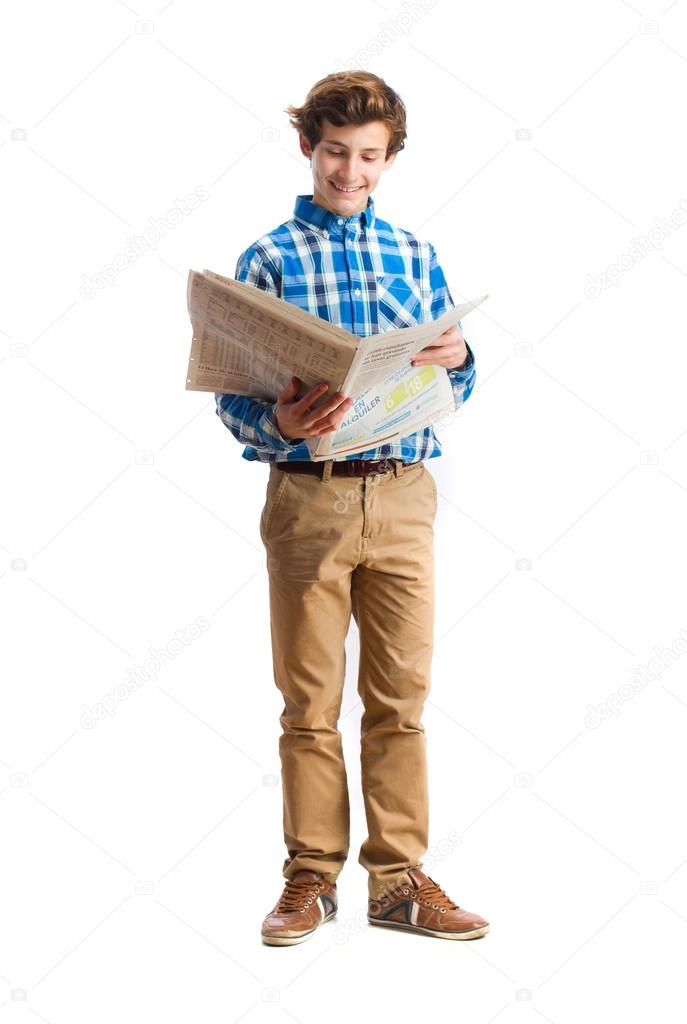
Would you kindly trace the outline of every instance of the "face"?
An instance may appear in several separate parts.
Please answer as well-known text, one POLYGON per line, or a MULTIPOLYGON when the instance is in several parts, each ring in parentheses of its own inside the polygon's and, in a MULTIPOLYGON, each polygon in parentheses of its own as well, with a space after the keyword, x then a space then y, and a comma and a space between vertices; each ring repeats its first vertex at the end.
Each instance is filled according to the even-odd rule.
POLYGON ((322 134, 320 142, 312 149, 305 136, 299 135, 301 150, 312 162, 313 188, 313 202, 331 211, 346 217, 364 210, 367 205, 368 197, 375 189, 382 171, 387 170, 394 161, 396 154, 392 154, 387 161, 385 156, 390 137, 390 130, 382 121, 376 121, 361 125, 335 126, 325 119, 322 123, 322 134))

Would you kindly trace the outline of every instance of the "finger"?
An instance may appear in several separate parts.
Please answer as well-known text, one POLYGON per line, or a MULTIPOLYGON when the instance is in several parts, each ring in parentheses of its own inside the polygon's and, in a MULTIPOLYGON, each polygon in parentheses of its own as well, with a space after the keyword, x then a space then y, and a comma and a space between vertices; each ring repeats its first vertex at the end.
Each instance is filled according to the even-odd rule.
POLYGON ((292 376, 289 381, 287 385, 279 392, 278 399, 287 397, 292 390, 293 390, 295 385, 296 391, 299 385, 297 377, 292 376))
MULTIPOLYGON (((337 397, 335 396, 320 407, 311 410, 307 409, 302 411, 295 419, 298 426, 298 430, 311 432, 320 428, 327 417, 336 412, 342 404, 342 396, 337 397)), ((342 409, 342 416, 348 407, 348 406, 342 409)))
POLYGON ((314 428, 314 436, 318 437, 323 435, 337 430, 340 424, 340 420, 333 421, 327 422, 324 426, 320 427, 314 428))
POLYGON ((424 355, 431 355, 435 353, 448 347, 446 344, 435 345, 427 346, 418 352, 414 358, 420 357, 424 355))
POLYGON ((328 385, 323 382, 315 385, 306 392, 298 401, 294 403, 294 408, 306 410, 316 399, 326 392, 328 385))
POLYGON ((323 420, 327 419, 331 420, 334 416, 339 415, 343 417, 352 404, 352 399, 337 393, 333 398, 313 411, 311 417, 311 425, 317 428, 323 420))
POLYGON ((336 428, 341 422, 352 405, 352 398, 346 398, 333 409, 329 409, 331 402, 316 411, 316 418, 308 425, 314 430, 318 432, 325 432, 336 428), (330 410, 323 416, 325 409, 330 410))
POLYGON ((449 347, 443 347, 434 349, 425 355, 414 357, 411 361, 411 366, 422 365, 435 362, 439 359, 447 357, 451 355, 451 351, 449 347))

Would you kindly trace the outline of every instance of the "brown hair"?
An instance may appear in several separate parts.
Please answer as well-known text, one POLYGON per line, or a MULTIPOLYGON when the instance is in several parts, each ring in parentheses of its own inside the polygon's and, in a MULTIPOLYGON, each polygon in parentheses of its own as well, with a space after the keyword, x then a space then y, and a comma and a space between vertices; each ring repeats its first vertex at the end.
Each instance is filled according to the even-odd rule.
POLYGON ((373 121, 384 121, 390 132, 390 138, 385 157, 403 149, 406 136, 406 108, 399 95, 380 78, 369 72, 354 70, 331 74, 315 83, 309 91, 303 105, 299 107, 291 105, 284 109, 290 116, 290 123, 297 131, 305 136, 313 149, 321 139, 323 118, 339 127, 350 124, 361 125, 373 121))

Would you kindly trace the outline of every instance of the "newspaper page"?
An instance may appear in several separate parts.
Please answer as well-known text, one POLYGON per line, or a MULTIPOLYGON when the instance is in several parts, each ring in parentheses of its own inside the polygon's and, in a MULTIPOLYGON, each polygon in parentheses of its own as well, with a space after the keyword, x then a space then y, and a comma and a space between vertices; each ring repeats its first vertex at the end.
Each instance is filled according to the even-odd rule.
POLYGON ((474 300, 452 307, 439 317, 416 325, 370 335, 362 339, 342 389, 347 394, 355 395, 381 381, 393 370, 408 364, 417 353, 460 320, 489 296, 485 295, 474 300))
POLYGON ((336 382, 332 394, 344 380, 353 360, 359 340, 337 326, 312 315, 285 301, 247 284, 222 277, 209 271, 190 271, 187 288, 187 303, 193 334, 187 374, 186 389, 240 394, 273 401, 294 374, 311 386, 319 380, 336 382))
MULTIPOLYGON (((393 441, 429 426, 455 410, 453 391, 445 367, 429 364, 414 368, 410 363, 412 357, 487 298, 488 294, 469 302, 454 306, 437 319, 410 327, 380 333, 364 338, 341 390, 346 395, 354 396, 353 404, 335 432, 306 441, 311 459, 315 461, 331 458, 340 458, 393 441)), ((311 407, 316 409, 332 395, 331 389, 311 407)))
POLYGON ((417 367, 402 366, 358 396, 335 432, 321 438, 305 439, 312 461, 344 458, 348 455, 391 442, 437 422, 455 410, 453 391, 445 367, 430 364, 417 367))
POLYGON ((437 319, 360 338, 335 325, 265 291, 206 270, 201 273, 191 270, 188 277, 187 302, 193 333, 185 389, 240 394, 272 402, 295 374, 302 381, 297 398, 322 380, 328 382, 328 389, 310 407, 317 410, 338 391, 355 398, 348 415, 334 433, 306 441, 312 460, 340 457, 402 437, 435 422, 453 407, 453 393, 445 368, 436 366, 411 367, 410 359, 487 298, 488 294, 450 308, 437 319))

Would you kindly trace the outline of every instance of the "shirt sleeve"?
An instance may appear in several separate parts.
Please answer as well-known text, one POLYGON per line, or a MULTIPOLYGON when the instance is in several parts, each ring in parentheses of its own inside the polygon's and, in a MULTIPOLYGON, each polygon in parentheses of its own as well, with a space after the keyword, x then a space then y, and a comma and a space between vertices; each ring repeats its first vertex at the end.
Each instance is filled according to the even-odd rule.
MULTIPOLYGON (((295 439, 291 442, 287 441, 280 432, 276 418, 276 402, 270 402, 248 396, 215 392, 216 412, 220 419, 238 441, 259 451, 268 452, 292 452, 304 439, 295 439)), ((251 246, 241 254, 236 265, 235 279, 280 297, 280 273, 266 252, 258 246, 251 246)))
MULTIPOLYGON (((430 242, 430 283, 432 295, 431 315, 432 319, 436 319, 455 306, 442 268, 438 260, 434 246, 430 242)), ((456 406, 463 404, 471 395, 476 379, 476 372, 474 352, 465 338, 468 356, 465 365, 461 368, 446 368, 452 387, 456 406)), ((457 320, 455 324, 462 330, 461 320, 457 320)))

